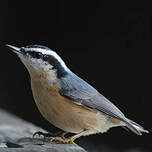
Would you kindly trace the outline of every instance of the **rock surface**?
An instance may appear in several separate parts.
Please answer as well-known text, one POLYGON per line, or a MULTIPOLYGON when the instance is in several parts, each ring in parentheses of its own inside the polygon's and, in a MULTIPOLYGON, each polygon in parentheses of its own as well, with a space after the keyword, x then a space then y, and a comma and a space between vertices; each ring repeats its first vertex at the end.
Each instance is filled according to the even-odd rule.
POLYGON ((0 109, 0 152, 86 152, 84 149, 78 146, 76 146, 68 144, 50 144, 49 141, 45 140, 42 138, 33 138, 32 136, 34 132, 41 131, 46 132, 46 131, 30 123, 23 120, 4 111, 0 109))

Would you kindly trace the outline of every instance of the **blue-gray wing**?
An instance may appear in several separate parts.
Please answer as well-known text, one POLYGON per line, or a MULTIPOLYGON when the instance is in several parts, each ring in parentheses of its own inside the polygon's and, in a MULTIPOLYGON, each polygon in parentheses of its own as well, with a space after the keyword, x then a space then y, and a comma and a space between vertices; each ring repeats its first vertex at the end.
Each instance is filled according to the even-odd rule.
POLYGON ((70 101, 83 106, 91 109, 97 110, 106 114, 112 117, 114 117, 118 119, 123 121, 130 130, 139 135, 143 135, 142 134, 141 132, 145 132, 148 133, 148 131, 146 130, 141 126, 134 122, 129 119, 127 119, 124 115, 118 108, 102 95, 95 89, 83 80, 71 72, 66 77, 61 80, 61 87, 59 91, 61 95, 62 95, 72 100, 70 101))
POLYGON ((59 91, 61 95, 70 99, 75 103, 91 109, 94 109, 102 112, 110 116, 123 120, 125 119, 125 117, 121 111, 113 104, 90 85, 86 82, 71 72, 69 75, 61 80, 61 87, 59 91))

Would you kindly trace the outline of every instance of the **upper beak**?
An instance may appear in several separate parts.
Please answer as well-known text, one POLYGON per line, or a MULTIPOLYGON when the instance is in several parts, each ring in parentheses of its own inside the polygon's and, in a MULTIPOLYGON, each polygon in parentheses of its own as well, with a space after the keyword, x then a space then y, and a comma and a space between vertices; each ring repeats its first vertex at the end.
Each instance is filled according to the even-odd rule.
POLYGON ((23 52, 20 50, 22 49, 11 45, 6 44, 6 48, 7 47, 12 51, 17 54, 22 55, 23 55, 23 52))

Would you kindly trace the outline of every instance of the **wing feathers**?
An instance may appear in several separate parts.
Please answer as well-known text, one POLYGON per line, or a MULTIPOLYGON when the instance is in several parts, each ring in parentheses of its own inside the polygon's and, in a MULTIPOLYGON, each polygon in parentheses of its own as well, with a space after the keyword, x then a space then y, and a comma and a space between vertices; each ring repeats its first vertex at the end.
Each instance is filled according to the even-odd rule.
POLYGON ((141 126, 131 120, 127 119, 124 115, 118 108, 102 95, 95 89, 83 80, 71 72, 66 77, 61 80, 61 84, 59 92, 62 95, 70 99, 75 103, 79 105, 81 105, 87 108, 95 109, 104 113, 112 117, 114 117, 118 119, 123 121, 126 127, 128 127, 130 130, 139 135, 141 135, 141 132, 145 132, 148 133, 148 131, 146 130, 141 126))

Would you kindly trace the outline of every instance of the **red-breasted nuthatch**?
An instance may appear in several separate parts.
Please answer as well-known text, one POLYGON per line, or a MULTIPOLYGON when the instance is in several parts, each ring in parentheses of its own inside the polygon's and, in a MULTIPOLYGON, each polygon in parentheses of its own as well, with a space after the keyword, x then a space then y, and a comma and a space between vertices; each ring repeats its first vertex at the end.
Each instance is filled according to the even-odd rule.
POLYGON ((68 142, 72 142, 79 137, 93 134, 106 132, 109 128, 119 126, 126 127, 138 135, 142 135, 142 131, 148 133, 143 127, 131 120, 125 117, 125 116, 118 108, 102 95, 94 88, 82 79, 76 75, 69 69, 61 58, 53 51, 47 47, 39 45, 31 45, 24 47, 19 48, 9 45, 6 46, 17 54, 23 63, 26 67, 30 75, 31 79, 31 85, 34 98, 39 110, 44 117, 52 124, 57 127, 67 132, 73 133, 77 134, 65 141, 68 142))

